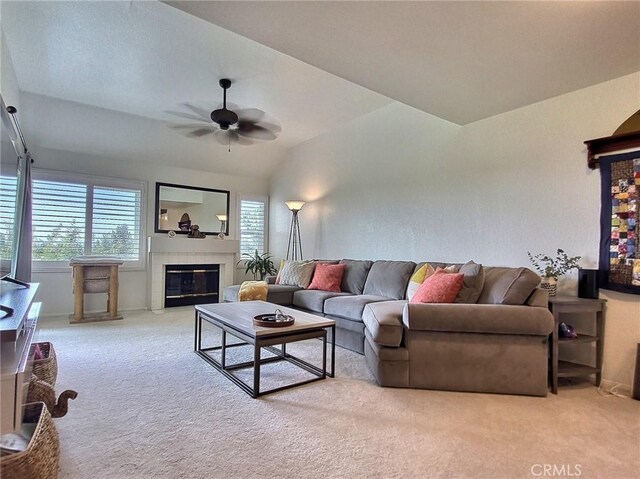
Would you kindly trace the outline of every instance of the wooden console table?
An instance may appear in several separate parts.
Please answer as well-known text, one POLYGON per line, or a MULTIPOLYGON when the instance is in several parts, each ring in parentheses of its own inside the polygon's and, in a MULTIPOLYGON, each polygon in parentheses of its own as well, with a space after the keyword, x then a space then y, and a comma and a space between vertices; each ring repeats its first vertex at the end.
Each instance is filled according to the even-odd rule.
POLYGON ((119 266, 123 264, 122 260, 116 258, 94 257, 89 256, 74 258, 69 262, 73 269, 73 292, 75 296, 74 314, 70 315, 70 323, 111 320, 118 320, 123 318, 118 312, 118 276, 119 266), (84 295, 88 293, 108 293, 107 312, 84 314, 84 295))
POLYGON ((557 394, 558 382, 558 377, 574 377, 595 375, 595 385, 600 386, 602 370, 604 335, 604 306, 607 300, 599 299, 589 299, 567 296, 549 297, 549 309, 553 314, 555 325, 551 335, 550 370, 551 387, 552 393, 557 394), (577 339, 559 338, 559 325, 562 321, 562 314, 577 314, 587 313, 592 315, 592 319, 595 323, 595 335, 590 335, 579 333, 577 339), (559 346, 566 344, 585 343, 590 344, 595 342, 596 346, 595 366, 581 364, 559 360, 559 346))

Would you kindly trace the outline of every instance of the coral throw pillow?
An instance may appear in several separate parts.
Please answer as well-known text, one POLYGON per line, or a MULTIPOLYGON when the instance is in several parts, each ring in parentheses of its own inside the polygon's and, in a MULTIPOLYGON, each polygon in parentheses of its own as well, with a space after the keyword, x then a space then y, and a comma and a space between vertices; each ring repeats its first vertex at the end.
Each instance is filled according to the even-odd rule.
POLYGON ((460 273, 449 273, 439 267, 434 274, 428 277, 422 284, 411 300, 410 303, 453 303, 462 287, 464 279, 464 274, 460 273))
POLYGON ((346 268, 346 264, 328 264, 318 263, 316 266, 314 275, 311 283, 307 289, 311 289, 335 292, 341 292, 341 284, 343 275, 346 268))

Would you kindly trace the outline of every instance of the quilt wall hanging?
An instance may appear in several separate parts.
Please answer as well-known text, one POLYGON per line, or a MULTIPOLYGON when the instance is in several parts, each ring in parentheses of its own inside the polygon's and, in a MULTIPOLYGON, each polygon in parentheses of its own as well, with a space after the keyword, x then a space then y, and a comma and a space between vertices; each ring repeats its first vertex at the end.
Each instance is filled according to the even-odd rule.
POLYGON ((635 152, 601 156, 598 160, 601 173, 601 233, 599 266, 600 276, 598 285, 602 288, 632 294, 640 294, 640 250, 637 245, 640 234, 640 224, 638 216, 640 212, 640 150, 635 152))

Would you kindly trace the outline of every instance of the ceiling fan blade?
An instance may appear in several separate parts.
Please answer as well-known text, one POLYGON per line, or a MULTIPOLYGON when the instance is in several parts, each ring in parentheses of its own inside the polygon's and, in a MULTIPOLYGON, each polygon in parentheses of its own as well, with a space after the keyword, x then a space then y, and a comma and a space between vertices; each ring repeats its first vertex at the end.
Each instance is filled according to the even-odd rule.
POLYGON ((240 145, 248 146, 253 144, 253 141, 252 141, 248 138, 239 135, 237 131, 233 130, 229 132, 230 137, 232 142, 234 142, 240 145))
POLYGON ((192 120, 199 121, 209 121, 201 117, 201 116, 183 112, 165 110, 165 114, 166 113, 179 117, 192 120))
POLYGON ((238 127, 235 131, 240 135, 247 137, 259 139, 264 140, 273 140, 277 138, 277 135, 272 131, 262 126, 253 123, 247 122, 239 122, 238 127))
POLYGON ((188 103, 184 103, 183 105, 194 113, 199 116, 199 118, 204 120, 205 121, 209 121, 210 119, 210 112, 202 108, 192 104, 188 103))
POLYGON ((225 146, 229 144, 229 142, 228 131, 219 130, 215 130, 215 140, 219 143, 225 146))
POLYGON ((198 124, 168 124, 167 126, 173 129, 197 129, 202 128, 206 126, 201 123, 196 123, 198 124))
POLYGON ((257 123, 265 116, 265 112, 259 109, 255 108, 249 108, 247 109, 243 109, 236 111, 241 121, 245 121, 257 123))
POLYGON ((209 127, 205 128, 201 128, 194 130, 187 134, 187 136, 192 137, 201 137, 214 132, 214 131, 216 131, 209 127))

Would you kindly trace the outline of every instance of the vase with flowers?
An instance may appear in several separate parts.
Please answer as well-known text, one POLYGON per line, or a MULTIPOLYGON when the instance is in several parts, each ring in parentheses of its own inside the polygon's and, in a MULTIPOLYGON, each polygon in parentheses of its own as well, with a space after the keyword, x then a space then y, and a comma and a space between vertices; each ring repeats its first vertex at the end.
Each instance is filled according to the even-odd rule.
POLYGON ((582 256, 569 257, 562 249, 558 248, 555 257, 542 254, 538 254, 532 255, 531 252, 527 252, 529 258, 532 264, 538 273, 542 278, 541 288, 546 289, 551 297, 557 295, 557 281, 559 277, 574 269, 579 268, 578 262, 582 256))

